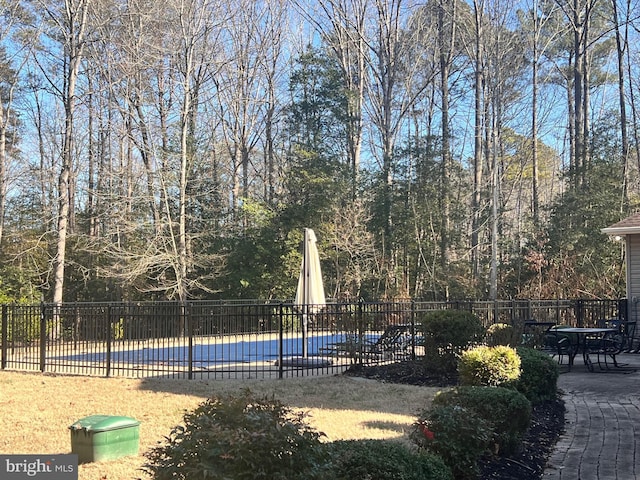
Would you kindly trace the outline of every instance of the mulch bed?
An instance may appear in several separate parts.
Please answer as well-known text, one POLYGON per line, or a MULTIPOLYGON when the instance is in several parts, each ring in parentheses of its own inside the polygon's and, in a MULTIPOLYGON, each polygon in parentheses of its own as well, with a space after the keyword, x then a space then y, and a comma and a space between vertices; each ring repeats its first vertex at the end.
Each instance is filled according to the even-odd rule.
MULTIPOLYGON (((565 409, 563 401, 559 398, 553 401, 548 401, 533 407, 531 425, 523 440, 521 448, 515 453, 507 457, 488 456, 479 462, 480 472, 479 478, 486 480, 541 480, 546 463, 559 437, 564 430, 565 416, 565 409)), ((348 375, 369 378, 391 383, 399 383, 423 386, 441 387, 456 386, 457 378, 438 375, 426 369, 423 362, 410 362, 406 361, 387 365, 371 366, 353 366, 344 373, 348 375)))

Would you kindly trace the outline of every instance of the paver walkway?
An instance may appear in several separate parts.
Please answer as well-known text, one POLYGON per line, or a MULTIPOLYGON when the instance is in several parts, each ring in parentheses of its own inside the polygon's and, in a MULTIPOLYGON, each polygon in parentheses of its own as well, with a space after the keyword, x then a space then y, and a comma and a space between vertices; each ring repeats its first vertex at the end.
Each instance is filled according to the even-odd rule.
POLYGON ((571 372, 561 374, 558 383, 559 388, 563 391, 566 409, 565 432, 558 442, 550 458, 543 477, 544 480, 634 480, 640 477, 640 354, 626 354, 619 357, 621 362, 637 367, 638 371, 630 373, 599 373, 596 365, 596 372, 590 373, 578 360, 571 372))

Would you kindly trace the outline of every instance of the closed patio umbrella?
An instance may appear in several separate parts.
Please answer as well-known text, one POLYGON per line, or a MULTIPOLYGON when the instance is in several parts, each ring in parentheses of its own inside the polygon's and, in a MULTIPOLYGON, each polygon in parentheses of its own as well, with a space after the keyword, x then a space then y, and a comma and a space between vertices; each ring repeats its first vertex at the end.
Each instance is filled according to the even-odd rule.
POLYGON ((316 237, 312 229, 305 228, 304 233, 303 256, 295 299, 294 303, 299 307, 302 313, 303 339, 303 356, 307 357, 308 316, 321 310, 325 304, 325 297, 316 237))

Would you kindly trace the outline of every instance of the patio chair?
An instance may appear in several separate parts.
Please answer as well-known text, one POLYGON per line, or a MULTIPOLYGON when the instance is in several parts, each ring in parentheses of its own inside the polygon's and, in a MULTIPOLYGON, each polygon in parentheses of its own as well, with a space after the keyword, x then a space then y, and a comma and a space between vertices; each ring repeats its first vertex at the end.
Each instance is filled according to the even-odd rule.
POLYGON ((373 343, 367 346, 366 351, 367 355, 378 355, 384 358, 396 358, 410 355, 414 340, 411 331, 411 325, 392 325, 388 326, 380 337, 373 343))
POLYGON ((550 354, 553 357, 557 357, 558 363, 559 365, 563 365, 566 356, 568 372, 572 368, 574 359, 576 355, 578 347, 577 343, 572 335, 560 332, 553 328, 551 328, 545 332, 544 339, 544 345, 543 350, 550 354))
POLYGON ((611 370, 610 362, 613 368, 619 368, 624 365, 619 364, 616 357, 626 349, 626 340, 623 334, 616 332, 610 334, 606 334, 600 337, 592 338, 587 338, 585 347, 589 356, 596 356, 596 362, 601 370, 611 370))
POLYGON ((616 328, 623 338, 625 342, 624 351, 628 352, 633 351, 633 345, 636 329, 636 321, 626 321, 615 318, 612 319, 609 319, 598 322, 599 326, 603 326, 609 328, 616 328))
POLYGON ((600 320, 597 325, 606 328, 615 328, 617 331, 606 334, 600 337, 591 338, 587 338, 586 342, 586 346, 588 353, 596 356, 597 362, 601 370, 614 371, 620 371, 629 370, 622 368, 627 365, 619 363, 617 357, 621 353, 630 351, 635 331, 636 322, 628 322, 616 319, 600 320))
POLYGON ((352 359, 361 358, 369 360, 387 360, 405 358, 411 354, 414 343, 410 325, 391 325, 386 327, 382 335, 374 341, 355 335, 349 335, 345 341, 339 342, 319 349, 320 353, 344 357, 351 357, 352 359))
POLYGON ((541 321, 531 319, 525 321, 522 328, 522 337, 521 344, 529 347, 536 348, 545 347, 545 334, 557 324, 555 322, 541 321))

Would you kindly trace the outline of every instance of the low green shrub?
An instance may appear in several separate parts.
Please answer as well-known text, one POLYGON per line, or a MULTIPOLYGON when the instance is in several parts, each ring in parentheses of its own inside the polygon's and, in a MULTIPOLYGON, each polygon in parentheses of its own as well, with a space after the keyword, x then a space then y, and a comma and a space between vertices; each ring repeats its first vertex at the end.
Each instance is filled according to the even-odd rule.
POLYGON ((519 445, 531 422, 531 403, 523 394, 511 388, 478 386, 463 386, 450 390, 441 392, 434 398, 433 406, 458 406, 471 410, 487 423, 492 433, 493 453, 509 453, 514 451, 519 445))
POLYGON ((485 342, 490 346, 505 345, 510 346, 514 346, 516 342, 516 334, 515 329, 511 325, 503 323, 496 323, 489 326, 486 332, 485 342))
POLYGON ((490 448, 493 435, 490 423, 472 410, 459 405, 438 405, 422 414, 414 425, 411 435, 412 440, 420 447, 439 455, 451 469, 456 479, 475 478, 478 473, 478 461, 490 448))
POLYGON ((460 385, 497 386, 507 384, 518 379, 521 373, 521 360, 514 348, 502 345, 492 347, 482 345, 462 352, 458 364, 459 381, 460 385))
POLYGON ((522 393, 534 404, 540 403, 547 400, 554 400, 557 396, 557 383, 560 372, 558 363, 546 353, 527 347, 518 347, 517 352, 521 360, 521 373, 520 377, 514 384, 515 388, 522 393))
POLYGON ((326 477, 335 480, 354 480, 358 479, 377 480, 452 480, 453 476, 451 470, 440 456, 420 450, 412 450, 400 443, 382 440, 348 440, 334 442, 329 445, 330 456, 332 460, 332 472, 326 477))
POLYGON ((155 479, 222 480, 259 480, 326 479, 327 458, 325 446, 320 442, 321 434, 306 425, 303 413, 295 413, 288 407, 274 400, 254 398, 248 391, 241 395, 208 399, 193 411, 184 415, 183 425, 177 426, 166 439, 166 444, 154 448, 146 454, 148 460, 143 469, 155 479))
POLYGON ((480 320, 472 312, 455 310, 444 310, 426 313, 421 322, 421 326, 424 340, 425 360, 430 369, 447 374, 456 373, 457 359, 461 352, 471 346, 479 343, 484 338, 485 330, 480 320))

